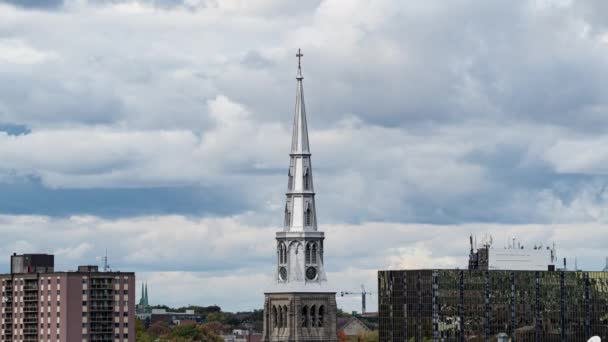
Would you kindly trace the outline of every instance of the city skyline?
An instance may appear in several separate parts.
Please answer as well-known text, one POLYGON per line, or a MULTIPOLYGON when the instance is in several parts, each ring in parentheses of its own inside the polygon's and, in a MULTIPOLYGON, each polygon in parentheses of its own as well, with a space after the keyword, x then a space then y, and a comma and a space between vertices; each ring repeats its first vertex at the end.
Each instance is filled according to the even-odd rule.
MULTIPOLYGON (((304 51, 308 121, 315 167, 319 227, 327 234, 327 274, 337 292, 376 287, 377 270, 422 267, 466 268, 469 234, 492 234, 498 248, 514 237, 529 245, 556 242, 559 259, 566 257, 588 271, 604 268, 608 237, 606 133, 608 31, 603 2, 523 1, 504 3, 455 2, 339 1, 286 2, 277 0, 239 1, 183 0, 66 0, 14 1, 0 1, 0 230, 8 237, 0 243, 0 254, 47 252, 57 255, 57 269, 69 270, 86 261, 100 263, 106 248, 113 269, 137 272, 137 281, 150 283, 151 303, 175 306, 216 304, 229 311, 260 309, 263 289, 272 282, 275 257, 274 233, 282 227, 298 47, 304 51)), ((337 298, 339 309, 360 310, 360 297, 337 298)), ((369 299, 368 311, 376 311, 376 294, 369 299)), ((0 257, 0 271, 7 272, 8 262, 0 257)))

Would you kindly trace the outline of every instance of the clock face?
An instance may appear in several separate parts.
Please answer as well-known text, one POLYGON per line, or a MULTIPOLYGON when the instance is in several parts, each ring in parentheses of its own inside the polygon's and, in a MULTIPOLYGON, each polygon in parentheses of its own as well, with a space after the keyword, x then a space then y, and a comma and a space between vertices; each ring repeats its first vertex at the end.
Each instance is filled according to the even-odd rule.
POLYGON ((306 276, 308 280, 315 280, 317 276, 317 271, 315 267, 308 267, 306 271, 306 276))
POLYGON ((287 271, 285 267, 280 267, 279 272, 279 276, 280 280, 285 281, 287 277, 287 271))

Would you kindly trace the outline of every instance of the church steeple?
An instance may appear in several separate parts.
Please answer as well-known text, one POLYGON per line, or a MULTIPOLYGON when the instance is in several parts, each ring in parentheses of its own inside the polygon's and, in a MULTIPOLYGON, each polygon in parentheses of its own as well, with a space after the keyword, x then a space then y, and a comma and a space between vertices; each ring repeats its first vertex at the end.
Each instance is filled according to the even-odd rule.
POLYGON ((290 231, 317 230, 313 182, 306 114, 303 90, 303 79, 301 67, 301 57, 304 55, 298 49, 298 66, 296 98, 296 102, 293 122, 292 141, 290 155, 290 165, 288 173, 288 184, 287 201, 285 211, 285 230, 290 231))
POLYGON ((326 281, 323 263, 323 246, 324 236, 323 232, 318 231, 311 159, 303 91, 303 80, 301 64, 302 53, 298 49, 298 66, 296 90, 296 101, 293 123, 292 141, 290 153, 290 162, 288 172, 288 185, 284 215, 284 228, 282 232, 277 233, 277 248, 278 258, 277 279, 279 283, 293 285, 320 284, 326 281))
POLYGON ((270 291, 265 293, 263 332, 262 341, 267 342, 291 342, 295 341, 306 342, 338 342, 336 328, 337 311, 335 293, 328 285, 324 265, 324 232, 318 230, 312 172, 311 155, 309 145, 306 113, 304 101, 301 61, 302 53, 298 49, 298 65, 295 108, 288 174, 288 188, 286 194, 283 230, 276 232, 276 244, 277 261, 274 286, 270 291))
POLYGON ((146 282, 145 287, 145 293, 144 291, 145 297, 145 305, 149 305, 148 291, 148 287, 146 282))

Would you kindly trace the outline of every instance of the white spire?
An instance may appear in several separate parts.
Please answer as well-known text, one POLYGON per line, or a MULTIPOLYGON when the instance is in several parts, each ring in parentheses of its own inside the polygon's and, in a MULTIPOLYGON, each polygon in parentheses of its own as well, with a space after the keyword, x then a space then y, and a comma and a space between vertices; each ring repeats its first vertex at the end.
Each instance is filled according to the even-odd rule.
POLYGON ((287 201, 285 213, 285 226, 287 231, 317 230, 312 173, 305 106, 304 102, 301 66, 301 57, 304 55, 298 49, 298 69, 297 82, 296 103, 294 117, 292 137, 292 143, 290 155, 290 165, 288 177, 288 186, 287 201))
POLYGON ((324 268, 323 250, 324 233, 317 230, 317 222, 311 160, 308 137, 306 114, 304 102, 301 65, 302 52, 298 49, 298 66, 296 100, 288 176, 288 185, 284 217, 284 230, 276 233, 277 245, 277 281, 281 287, 301 290, 314 288, 316 290, 327 282, 324 268))
POLYGON ((303 78, 301 68, 301 58, 303 55, 299 48, 297 56, 298 60, 297 88, 295 109, 293 126, 291 154, 310 154, 309 147, 307 125, 302 82, 303 78))

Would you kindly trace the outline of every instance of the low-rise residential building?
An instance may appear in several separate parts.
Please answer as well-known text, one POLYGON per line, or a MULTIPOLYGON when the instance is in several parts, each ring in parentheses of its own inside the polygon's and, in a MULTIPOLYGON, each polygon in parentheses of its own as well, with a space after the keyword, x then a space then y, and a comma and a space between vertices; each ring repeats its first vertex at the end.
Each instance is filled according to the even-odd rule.
POLYGON ((350 316, 352 317, 338 319, 337 326, 338 334, 343 333, 344 336, 348 338, 354 338, 360 335, 372 330, 363 322, 354 316, 350 316))

